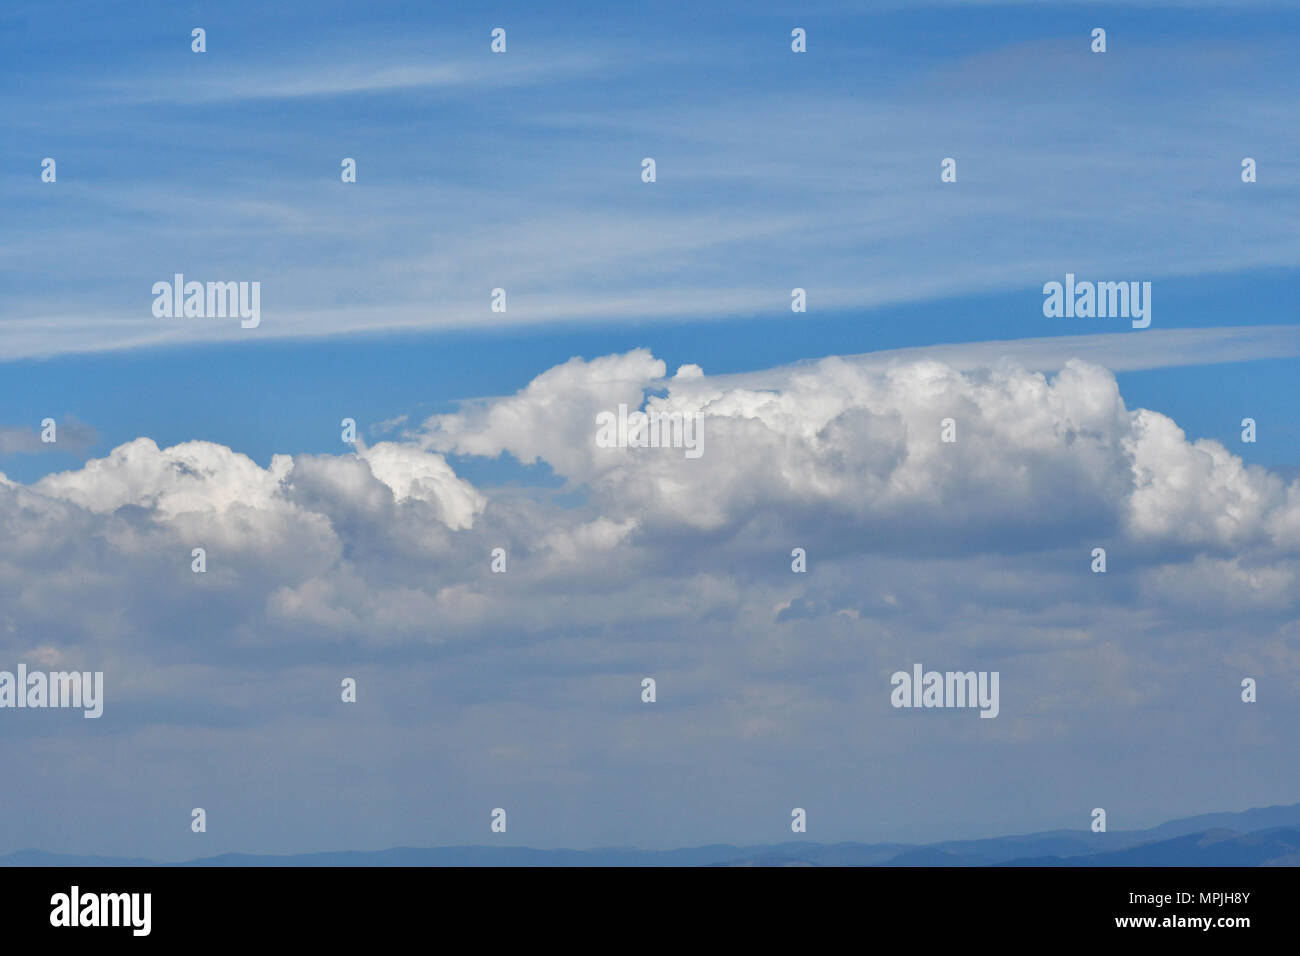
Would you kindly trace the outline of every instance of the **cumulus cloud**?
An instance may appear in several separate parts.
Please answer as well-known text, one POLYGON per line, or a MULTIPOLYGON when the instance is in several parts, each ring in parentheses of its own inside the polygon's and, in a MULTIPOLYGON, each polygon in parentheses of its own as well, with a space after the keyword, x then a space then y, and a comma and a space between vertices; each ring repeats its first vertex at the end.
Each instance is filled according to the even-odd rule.
MULTIPOLYGON (((298 712, 317 713, 348 673, 380 704, 363 726, 328 725, 405 780, 412 752, 458 781, 511 780, 537 800, 634 779, 644 788, 713 768, 719 793, 762 792, 795 772, 833 804, 850 779, 812 759, 832 739, 860 766, 920 751, 960 762, 987 745, 1000 749, 1012 780, 1031 773, 1039 751, 1124 732, 1135 713, 1169 712, 1177 733, 1204 719, 1177 709, 1191 686, 1230 697, 1244 667, 1266 666, 1285 681, 1296 677, 1296 569, 1300 562, 1300 483, 1245 464, 1217 442, 1190 439, 1166 415, 1127 406, 1111 372, 1076 360, 1051 374, 1003 364, 961 370, 931 359, 862 363, 835 357, 779 371, 771 388, 685 366, 670 375, 664 362, 639 350, 549 368, 514 395, 474 401, 392 440, 341 455, 275 455, 265 467, 229 447, 196 440, 165 449, 142 437, 80 467, 25 485, 0 477, 0 647, 6 658, 100 668, 111 674, 108 709, 151 787, 157 735, 197 724, 226 735, 233 721, 308 752, 305 767, 337 758, 328 740, 296 727, 298 712), (935 722, 889 723, 887 674, 910 663, 1002 671, 1004 704, 994 729, 935 722), (692 460, 679 448, 600 448, 595 417, 620 405, 700 416, 705 454, 692 460), (547 463, 564 488, 477 487, 455 472, 456 455, 547 463), (623 708, 644 674, 659 679, 662 718, 652 727, 623 708), (1109 549, 1108 574, 1089 571, 1092 547, 1109 549), (845 719, 876 727, 871 735, 843 741, 845 719), (791 549, 807 549, 808 572, 791 573, 791 549), (207 574, 190 571, 192 548, 207 549, 207 574), (492 572, 491 551, 507 551, 508 572, 492 572), (955 426, 956 442, 942 441, 945 418, 955 426)), ((235 751, 214 740, 200 748, 228 769, 243 766, 235 751)), ((953 766, 938 761, 917 771, 937 783, 953 766)), ((94 755, 95 774, 115 771, 94 755)))
MULTIPOLYGON (((777 390, 718 382, 693 365, 667 377, 664 362, 638 350, 587 361, 577 358, 544 372, 513 396, 471 402, 457 414, 433 416, 405 442, 385 441, 347 455, 276 455, 266 467, 221 444, 189 442, 165 449, 142 437, 75 469, 26 485, 3 481, 4 554, 61 567, 60 575, 112 579, 138 561, 144 578, 166 563, 184 570, 191 546, 213 550, 213 580, 244 593, 251 617, 316 628, 363 643, 408 639, 436 642, 511 629, 544 633, 555 621, 498 599, 487 557, 495 546, 508 549, 515 599, 597 624, 624 612, 587 592, 635 588, 638 573, 673 579, 707 566, 722 587, 708 589, 717 612, 751 600, 748 570, 759 557, 777 566, 793 546, 813 547, 818 560, 865 558, 959 560, 983 553, 1022 557, 1067 548, 1085 556, 1101 542, 1135 566, 1165 569, 1148 580, 1152 592, 1167 595, 1174 582, 1198 579, 1173 568, 1194 560, 1233 561, 1218 583, 1287 604, 1284 573, 1267 568, 1300 549, 1300 485, 1244 463, 1215 441, 1190 441, 1166 415, 1126 407, 1111 372, 1075 360, 1053 375, 1006 366, 964 372, 932 359, 869 365, 832 358, 791 370, 777 390), (706 453, 692 459, 677 448, 605 448, 595 442, 597 415, 621 405, 698 416, 706 453), (546 462, 566 483, 564 503, 543 492, 479 489, 455 473, 446 454, 546 462), (956 441, 940 438, 949 419, 956 441)), ((784 607, 774 622, 871 609, 844 595, 790 592, 763 596, 754 606, 784 607)))
MULTIPOLYGON (((79 576, 101 583, 102 611, 128 615, 136 588, 122 583, 120 599, 110 597, 115 579, 159 575, 186 586, 166 599, 179 615, 192 597, 241 594, 242 614, 219 641, 262 642, 260 621, 291 635, 316 631, 363 645, 408 641, 434 643, 512 632, 546 635, 564 618, 594 629, 632 613, 621 606, 643 576, 675 581, 705 569, 712 584, 697 591, 695 611, 727 615, 742 607, 784 607, 765 624, 846 614, 890 614, 888 603, 830 591, 812 576, 768 593, 758 566, 777 568, 795 545, 811 549, 815 562, 875 559, 959 561, 983 554, 1033 562, 1033 555, 1068 550, 1077 564, 1101 543, 1128 567, 1148 569, 1148 591, 1168 603, 1175 585, 1196 588, 1208 561, 1233 563, 1216 584, 1280 609, 1292 604, 1279 561, 1300 551, 1300 485, 1244 463, 1215 441, 1190 441, 1171 419, 1149 410, 1127 408, 1111 372, 1074 360, 1054 375, 1007 366, 963 372, 931 359, 872 366, 831 358, 790 371, 779 390, 720 383, 691 365, 668 377, 663 361, 640 350, 552 367, 512 396, 476 401, 455 414, 433 416, 405 442, 387 441, 344 455, 276 455, 266 467, 222 445, 193 441, 164 449, 143 437, 73 470, 50 475, 29 486, 3 482, 4 559, 58 571, 33 589, 50 593, 79 576), (605 448, 595 442, 597 415, 621 405, 698 416, 706 452, 692 459, 677 448, 605 448), (566 483, 564 500, 541 490, 479 489, 455 473, 446 454, 546 462, 566 483), (212 553, 207 590, 184 577, 193 546, 212 553), (488 561, 496 546, 510 554, 509 600, 488 561), (956 441, 940 437, 949 419, 956 441)), ((1018 594, 1034 568, 1005 586, 1018 594)))
POLYGON ((1195 547, 1234 547, 1254 541, 1292 550, 1300 543, 1297 533, 1299 483, 1288 484, 1261 468, 1249 468, 1216 441, 1190 442, 1172 420, 1156 412, 1126 408, 1112 373, 1099 366, 1072 360, 1055 376, 1014 367, 962 372, 936 360, 898 361, 880 368, 830 358, 788 373, 780 390, 718 385, 694 369, 664 380, 664 365, 643 350, 586 362, 575 359, 538 377, 516 395, 482 404, 469 412, 431 417, 424 426, 424 446, 470 456, 509 453, 524 462, 546 461, 573 485, 588 487, 603 514, 648 525, 676 525, 735 534, 748 521, 781 521, 815 511, 855 528, 957 534, 977 528, 999 536, 1018 530, 1035 534, 1041 547, 1059 543, 1068 528, 1108 534, 1115 527, 1139 542, 1180 543, 1195 547), (699 416, 709 451, 695 461, 671 449, 603 448, 596 443, 596 416, 619 406, 699 416), (951 418, 956 441, 941 442, 942 423, 951 418))

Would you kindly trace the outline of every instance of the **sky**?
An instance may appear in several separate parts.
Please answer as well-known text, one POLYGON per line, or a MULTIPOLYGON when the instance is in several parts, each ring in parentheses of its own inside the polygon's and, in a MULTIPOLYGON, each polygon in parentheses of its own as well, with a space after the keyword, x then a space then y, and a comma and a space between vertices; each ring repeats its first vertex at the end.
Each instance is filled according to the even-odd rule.
POLYGON ((274 853, 480 843, 661 848, 719 842, 935 840, 1087 826, 1096 806, 1121 830, 1191 814, 1300 801, 1295 729, 1300 712, 1300 434, 1297 411, 1300 8, 1290 3, 1113 3, 313 4, 49 4, 12 0, 0 13, 0 665, 105 672, 105 713, 2 709, 0 854, 22 848, 182 859, 231 851, 274 853), (914 665, 1001 673, 1001 713, 892 708, 890 674, 914 665), (595 416, 624 404, 700 416, 705 451, 599 447, 595 416), (155 316, 153 286, 180 273, 188 280, 260 282, 261 320, 155 316), (1044 315, 1044 284, 1077 280, 1150 283, 1151 322, 1044 315), (790 832, 791 808, 807 809, 807 834, 790 832), (488 830, 494 807, 508 810, 507 834, 488 830), (1259 681, 1258 702, 1240 700, 1244 677, 1259 681), (208 832, 190 831, 193 807, 207 810, 208 832), (356 703, 340 700, 342 678, 357 680, 356 703))

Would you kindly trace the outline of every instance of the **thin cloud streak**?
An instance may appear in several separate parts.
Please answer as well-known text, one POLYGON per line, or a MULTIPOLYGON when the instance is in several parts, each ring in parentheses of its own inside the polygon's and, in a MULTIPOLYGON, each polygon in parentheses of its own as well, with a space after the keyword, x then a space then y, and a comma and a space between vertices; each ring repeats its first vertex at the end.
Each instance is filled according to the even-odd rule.
MULTIPOLYGON (((963 372, 1013 365, 1027 370, 1047 372, 1061 369, 1075 358, 1107 368, 1111 373, 1230 363, 1300 356, 1300 325, 1257 326, 1143 330, 1140 335, 1133 332, 1041 337, 1013 340, 958 343, 885 350, 841 357, 848 364, 874 369, 923 360, 941 362, 963 372)), ((790 377, 812 366, 821 359, 805 361, 766 371, 710 376, 709 383, 720 386, 777 389, 787 387, 790 377)))

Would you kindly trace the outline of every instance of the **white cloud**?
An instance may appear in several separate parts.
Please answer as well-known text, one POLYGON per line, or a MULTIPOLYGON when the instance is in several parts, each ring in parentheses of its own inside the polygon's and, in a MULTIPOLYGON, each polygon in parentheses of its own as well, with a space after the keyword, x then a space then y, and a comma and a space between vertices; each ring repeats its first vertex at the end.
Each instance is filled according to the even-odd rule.
MULTIPOLYGON (((691 801, 737 792, 770 794, 794 778, 829 807, 873 785, 843 770, 907 756, 915 773, 892 798, 905 820, 975 754, 998 763, 1001 786, 1044 786, 1035 774, 1058 754, 1112 740, 1104 772, 1141 775, 1143 752, 1124 746, 1137 719, 1173 762, 1180 746, 1211 733, 1227 747, 1236 739, 1221 708, 1188 709, 1189 694, 1233 699, 1243 668, 1263 667, 1283 685, 1300 677, 1294 620, 1299 608, 1300 484, 1243 463, 1215 442, 1190 441, 1168 417, 1126 406, 1111 372, 1075 361, 1052 376, 1008 365, 963 371, 935 361, 833 359, 754 375, 783 384, 763 390, 689 367, 676 377, 646 351, 557 365, 512 396, 478 401, 456 415, 433 417, 411 441, 381 443, 348 455, 276 456, 267 468, 223 446, 193 441, 165 449, 141 438, 79 468, 26 485, 0 480, 0 656, 106 670, 118 761, 129 752, 151 788, 160 740, 184 729, 197 772, 246 781, 245 754, 293 753, 308 777, 338 762, 337 741, 380 762, 377 777, 447 787, 473 803, 487 780, 524 789, 531 809, 550 795, 613 798, 635 817, 639 803, 619 787, 701 779, 691 801), (1003 710, 997 721, 897 721, 888 706, 888 674, 913 662, 1002 672, 1003 710), (592 440, 598 408, 648 400, 703 413, 706 453, 693 461, 676 449, 599 449, 592 440), (472 487, 442 455, 450 452, 546 461, 569 484, 565 490, 472 487), (326 711, 344 674, 361 675, 363 709, 345 720, 326 711), (656 676, 662 705, 653 722, 635 709, 643 675, 656 676), (527 780, 505 777, 496 753, 526 753, 527 780), (208 574, 190 572, 190 547, 208 547, 208 574), (1109 573, 1090 573, 1090 549, 1108 548, 1109 573), (332 731, 319 741, 300 726, 304 712, 332 731), (790 550, 807 548, 809 572, 791 573, 790 550), (957 419, 958 443, 940 442, 941 418, 957 419), (510 571, 493 574, 490 553, 505 547, 510 571)), ((96 749, 79 772, 130 793, 135 785, 96 749)), ((1261 760, 1294 745, 1281 736, 1241 742, 1261 760)), ((1221 803, 1226 773, 1202 784, 1205 804, 1221 803)), ((704 823, 661 839, 687 843, 713 831, 704 823)), ((419 841, 457 842, 448 826, 419 841)), ((1098 771, 1055 764, 1071 780, 1098 771)), ((400 825, 387 844, 418 838, 400 825)), ((687 798, 661 793, 655 807, 687 798)), ((744 807, 751 824, 767 811, 744 807)))
POLYGON ((361 451, 359 455, 369 466, 374 476, 391 490, 398 504, 408 500, 424 501, 435 505, 439 520, 455 530, 471 527, 475 516, 483 510, 486 501, 472 486, 459 479, 443 457, 421 451, 417 448, 392 442, 382 442, 361 451))
POLYGON ((493 456, 505 451, 528 463, 542 458, 574 485, 588 486, 606 517, 733 532, 750 520, 779 521, 811 509, 835 515, 855 527, 924 532, 984 529, 988 535, 1039 528, 1043 535, 1091 522, 1100 536, 1121 524, 1136 542, 1225 548, 1266 541, 1284 549, 1297 546, 1296 488, 1260 468, 1249 469, 1215 441, 1190 442, 1167 416, 1125 407, 1111 372, 1074 360, 1053 377, 1008 365, 966 373, 935 361, 854 362, 833 358, 767 375, 783 387, 764 391, 699 375, 665 379, 663 365, 643 350, 587 362, 575 359, 538 377, 515 396, 487 402, 464 414, 433 416, 426 424, 425 443, 435 450, 493 456), (606 449, 595 446, 595 416, 622 403, 638 408, 654 387, 667 388, 666 396, 651 395, 645 406, 699 414, 707 452, 695 461, 672 449, 606 449), (940 441, 941 421, 953 418, 959 439, 950 445, 940 441))

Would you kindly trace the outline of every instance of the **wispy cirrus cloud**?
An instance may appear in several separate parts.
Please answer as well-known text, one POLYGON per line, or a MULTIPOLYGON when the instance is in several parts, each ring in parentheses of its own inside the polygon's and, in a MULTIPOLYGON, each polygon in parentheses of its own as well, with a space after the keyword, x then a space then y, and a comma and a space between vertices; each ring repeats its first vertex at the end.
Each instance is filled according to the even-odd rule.
POLYGON ((359 64, 343 51, 316 57, 297 67, 283 65, 243 64, 239 68, 177 81, 175 75, 134 77, 107 82, 106 91, 120 96, 124 103, 222 104, 241 101, 286 100, 416 92, 481 93, 495 89, 538 85, 609 73, 619 62, 616 58, 572 53, 548 56, 535 49, 524 55, 496 61, 487 57, 432 63, 412 59, 407 63, 359 64))
MULTIPOLYGON (((806 288, 814 314, 1023 289, 1025 333, 1038 323, 1038 287, 1068 272, 1158 280, 1300 265, 1300 241, 1277 210, 1300 192, 1300 176, 1280 158, 1300 151, 1292 126, 1277 122, 1296 91, 1279 41, 1231 39, 1211 59, 1191 57, 1185 41, 1144 41, 1121 57, 1092 57, 1057 39, 1020 42, 955 63, 915 65, 885 90, 847 93, 828 81, 810 80, 807 89, 671 86, 647 100, 637 84, 659 75, 653 62, 623 58, 612 83, 605 53, 483 55, 468 65, 387 65, 204 76, 141 86, 159 96, 311 98, 371 89, 375 102, 289 130, 254 118, 241 125, 239 152, 188 154, 226 115, 215 100, 161 119, 92 172, 65 158, 58 186, 10 183, 3 187, 11 222, 4 267, 12 280, 0 297, 0 358, 230 340, 220 324, 150 317, 150 284, 179 270, 201 279, 263 279, 266 306, 257 336, 308 338, 396 330, 696 319, 782 313, 792 287, 806 288), (356 132, 376 105, 403 115, 402 90, 480 82, 514 84, 478 121, 451 110, 434 126, 356 132), (160 171, 147 188, 117 182, 135 163, 160 171), (1240 183, 1239 160, 1249 153, 1261 163, 1258 184, 1240 183), (337 181, 342 156, 356 156, 360 172, 356 185, 337 181), (937 162, 946 155, 958 159, 958 182, 940 184, 937 162), (510 295, 506 314, 489 312, 487 294, 499 286, 510 295), (639 162, 649 154, 658 160, 659 182, 641 183, 639 162), (576 75, 584 77, 548 97, 546 78, 576 75), (78 283, 64 282, 69 255, 78 262, 78 283), (50 239, 37 245, 20 240, 38 228, 50 239), (1167 80, 1156 87, 1141 82, 1153 69, 1167 80), (215 164, 195 177, 191 161, 215 164), (114 221, 112 240, 97 224, 114 221)), ((675 54, 684 80, 703 67, 687 47, 675 54)), ((110 111, 87 117, 87 131, 121 122, 110 111)))
POLYGON ((44 442, 41 437, 42 429, 10 426, 0 424, 0 455, 17 454, 68 453, 83 454, 99 441, 99 434, 95 428, 70 416, 55 424, 55 442, 44 442))

